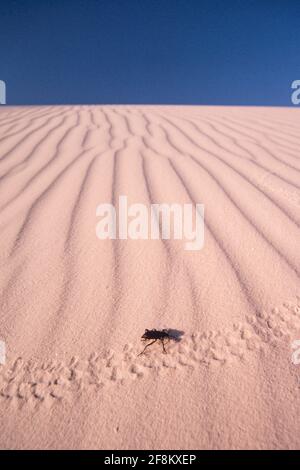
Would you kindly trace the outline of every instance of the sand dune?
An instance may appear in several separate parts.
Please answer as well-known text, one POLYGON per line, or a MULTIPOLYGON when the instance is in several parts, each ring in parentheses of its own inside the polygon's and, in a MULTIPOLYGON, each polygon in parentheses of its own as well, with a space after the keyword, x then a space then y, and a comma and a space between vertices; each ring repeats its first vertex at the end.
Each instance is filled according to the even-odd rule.
POLYGON ((300 366, 292 363, 292 341, 300 338, 300 246, 299 237, 300 215, 300 109, 262 108, 155 106, 46 106, 42 107, 6 107, 0 109, 0 274, 1 304, 0 339, 6 342, 7 360, 0 368, 0 448, 204 449, 300 448, 300 366), (201 203, 205 205, 205 242, 202 250, 191 252, 183 250, 184 240, 99 240, 95 234, 97 204, 108 202, 115 203, 120 195, 126 195, 131 203, 201 203), (144 355, 138 356, 143 346, 139 339, 146 328, 172 328, 183 332, 181 341, 168 343, 166 355, 156 343, 144 355))

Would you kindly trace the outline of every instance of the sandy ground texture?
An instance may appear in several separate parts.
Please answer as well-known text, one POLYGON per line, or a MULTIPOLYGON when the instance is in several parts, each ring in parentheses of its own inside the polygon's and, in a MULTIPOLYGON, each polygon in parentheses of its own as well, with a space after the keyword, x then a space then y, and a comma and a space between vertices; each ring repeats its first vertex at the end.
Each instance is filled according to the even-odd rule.
POLYGON ((6 343, 6 364, 0 367, 0 447, 22 449, 34 448, 171 449, 263 449, 300 448, 300 365, 293 365, 291 343, 300 337, 300 243, 299 236, 300 214, 300 110, 286 108, 143 106, 46 106, 42 107, 4 107, 0 109, 0 339, 6 343), (205 207, 205 241, 202 251, 184 251, 184 240, 99 240, 96 236, 96 208, 99 203, 116 202, 120 195, 127 195, 130 203, 203 203, 205 207), (140 340, 145 328, 170 328, 182 332, 181 341, 170 341, 164 355, 160 344, 151 345, 146 354, 138 356, 143 346, 140 340))

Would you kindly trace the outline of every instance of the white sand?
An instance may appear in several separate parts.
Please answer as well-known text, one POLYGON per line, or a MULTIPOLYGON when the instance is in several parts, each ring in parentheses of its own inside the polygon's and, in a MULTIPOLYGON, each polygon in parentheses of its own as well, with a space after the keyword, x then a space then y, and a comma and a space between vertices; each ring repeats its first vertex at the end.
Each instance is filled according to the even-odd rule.
POLYGON ((0 302, 0 339, 6 342, 7 362, 0 369, 0 448, 202 449, 300 448, 300 366, 292 363, 291 341, 300 338, 300 245, 299 236, 300 214, 300 109, 264 108, 129 106, 46 106, 0 108, 0 302), (153 203, 203 203, 205 207, 205 243, 202 251, 190 252, 183 249, 183 241, 98 240, 95 234, 96 208, 99 203, 116 201, 119 195, 127 195, 130 202, 153 203), (150 346, 147 354, 137 357, 143 346, 139 339, 145 328, 173 328, 184 332, 181 342, 167 345, 168 354, 164 356, 159 345, 150 346))

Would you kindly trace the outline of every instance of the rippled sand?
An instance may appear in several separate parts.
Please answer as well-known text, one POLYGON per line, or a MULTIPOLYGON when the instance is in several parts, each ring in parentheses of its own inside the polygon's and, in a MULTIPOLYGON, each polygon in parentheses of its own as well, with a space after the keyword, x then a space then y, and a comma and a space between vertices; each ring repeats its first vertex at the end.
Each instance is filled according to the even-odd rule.
POLYGON ((300 177, 300 109, 278 108, 144 106, 51 106, 45 107, 6 107, 0 109, 0 339, 6 342, 7 362, 0 369, 0 448, 203 449, 300 448, 300 366, 292 363, 291 341, 300 338, 300 177), (96 236, 96 208, 99 203, 116 203, 120 195, 127 195, 130 203, 203 203, 205 207, 205 242, 202 251, 190 252, 184 249, 185 240, 99 240, 96 236), (144 355, 137 356, 143 347, 140 338, 146 328, 171 328, 183 332, 180 342, 170 341, 164 355, 160 344, 152 345, 144 355))

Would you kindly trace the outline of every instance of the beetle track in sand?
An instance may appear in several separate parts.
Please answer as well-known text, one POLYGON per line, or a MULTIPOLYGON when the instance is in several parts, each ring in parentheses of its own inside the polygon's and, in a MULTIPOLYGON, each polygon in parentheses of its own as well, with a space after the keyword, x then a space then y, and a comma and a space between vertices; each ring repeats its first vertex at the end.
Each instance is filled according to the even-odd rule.
POLYGON ((162 354, 159 344, 149 348, 148 352, 141 356, 137 356, 140 351, 140 345, 134 347, 130 344, 126 344, 122 352, 109 351, 104 355, 99 355, 94 351, 87 360, 74 357, 68 362, 50 361, 42 364, 31 360, 26 361, 20 357, 15 360, 12 365, 0 366, 0 401, 19 408, 25 405, 36 407, 43 405, 50 407, 63 401, 70 401, 84 392, 90 391, 96 393, 106 387, 113 384, 125 385, 129 380, 141 380, 148 374, 165 374, 183 371, 187 369, 191 371, 199 367, 209 367, 213 365, 223 366, 235 360, 240 361, 246 361, 249 353, 265 354, 266 348, 274 346, 281 341, 288 342, 293 332, 300 328, 300 298, 295 301, 287 301, 280 307, 273 308, 270 313, 263 312, 247 317, 247 322, 235 324, 229 329, 222 331, 210 331, 184 336, 180 342, 170 342, 167 346, 168 354, 162 354))

